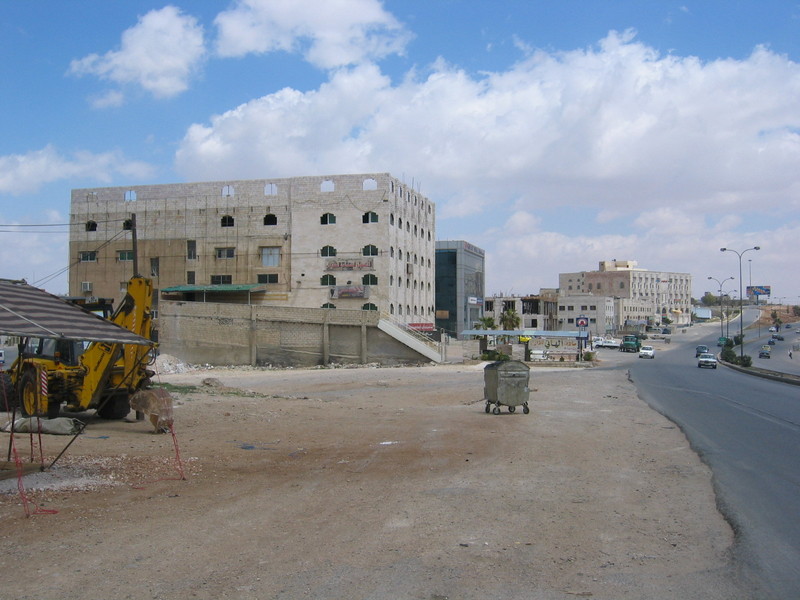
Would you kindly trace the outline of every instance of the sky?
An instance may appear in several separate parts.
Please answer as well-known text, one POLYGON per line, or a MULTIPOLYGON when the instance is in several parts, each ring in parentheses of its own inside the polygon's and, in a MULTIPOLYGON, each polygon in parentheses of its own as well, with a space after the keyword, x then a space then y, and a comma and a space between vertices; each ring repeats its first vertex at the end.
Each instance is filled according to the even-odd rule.
POLYGON ((147 0, 3 0, 0 11, 0 277, 25 280, 54 293, 67 293, 69 196, 73 188, 388 172, 413 186, 437 205, 437 240, 466 240, 486 250, 486 294, 523 295, 558 286, 558 273, 597 269, 600 260, 634 260, 644 269, 691 273, 695 298, 724 284, 723 291, 738 292, 740 253, 743 285, 769 285, 775 302, 800 305, 800 0, 383 0, 197 0, 166 3, 147 0))

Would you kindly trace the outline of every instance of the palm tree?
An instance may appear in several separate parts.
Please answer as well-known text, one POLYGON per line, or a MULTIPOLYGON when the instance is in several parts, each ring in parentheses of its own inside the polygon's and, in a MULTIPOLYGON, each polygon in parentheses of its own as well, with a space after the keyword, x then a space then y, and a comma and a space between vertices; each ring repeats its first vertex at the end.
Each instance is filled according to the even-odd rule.
MULTIPOLYGON (((520 316, 513 307, 508 309, 504 310, 499 317, 502 329, 511 331, 516 330, 520 327, 521 320, 520 316)), ((508 336, 506 336, 506 342, 508 342, 508 336)))

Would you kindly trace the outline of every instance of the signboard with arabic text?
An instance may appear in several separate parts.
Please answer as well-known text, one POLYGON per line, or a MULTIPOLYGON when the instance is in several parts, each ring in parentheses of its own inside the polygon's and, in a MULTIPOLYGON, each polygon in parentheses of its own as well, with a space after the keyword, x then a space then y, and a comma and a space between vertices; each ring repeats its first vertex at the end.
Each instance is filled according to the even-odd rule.
POLYGON ((527 343, 530 349, 555 351, 562 350, 577 351, 578 345, 578 338, 566 338, 562 337, 554 338, 549 338, 543 337, 541 338, 533 338, 527 343))
POLYGON ((351 259, 344 258, 340 259, 328 259, 326 262, 326 270, 331 271, 346 271, 369 270, 374 270, 374 263, 373 258, 353 258, 351 259))

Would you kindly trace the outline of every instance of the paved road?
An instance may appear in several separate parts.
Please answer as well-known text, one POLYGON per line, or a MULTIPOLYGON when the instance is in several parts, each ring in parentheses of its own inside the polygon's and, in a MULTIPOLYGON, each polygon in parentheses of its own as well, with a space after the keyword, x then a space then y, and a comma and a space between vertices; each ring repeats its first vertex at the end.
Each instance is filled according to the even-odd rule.
POLYGON ((694 349, 697 344, 715 345, 719 332, 718 325, 709 324, 694 327, 672 336, 672 343, 658 346, 656 359, 651 361, 620 353, 600 353, 612 367, 629 369, 634 383, 645 400, 680 426, 696 450, 712 468, 720 508, 732 523, 737 533, 736 557, 742 567, 743 574, 762 590, 760 598, 800 598, 800 460, 800 387, 750 376, 721 366, 715 370, 697 368, 694 349))

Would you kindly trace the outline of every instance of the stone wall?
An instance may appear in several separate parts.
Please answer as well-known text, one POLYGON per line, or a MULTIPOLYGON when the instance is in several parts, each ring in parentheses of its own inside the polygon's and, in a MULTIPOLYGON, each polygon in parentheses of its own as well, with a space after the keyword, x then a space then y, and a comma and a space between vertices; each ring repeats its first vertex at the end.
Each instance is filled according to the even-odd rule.
POLYGON ((159 309, 159 350, 193 364, 301 367, 331 364, 357 364, 376 363, 387 365, 428 363, 428 359, 376 328, 380 316, 375 311, 312 309, 219 303, 171 301, 162 300, 159 309))

